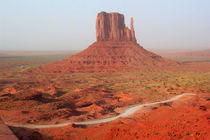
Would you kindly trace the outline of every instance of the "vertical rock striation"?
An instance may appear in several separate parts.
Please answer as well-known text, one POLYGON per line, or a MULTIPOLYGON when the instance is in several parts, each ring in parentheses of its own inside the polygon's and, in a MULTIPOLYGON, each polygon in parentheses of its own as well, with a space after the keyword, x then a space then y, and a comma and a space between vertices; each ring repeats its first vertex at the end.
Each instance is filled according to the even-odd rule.
POLYGON ((135 34, 133 24, 133 18, 131 18, 130 29, 131 29, 130 33, 131 31, 131 41, 137 42, 136 41, 135 34))
POLYGON ((133 25, 133 18, 131 18, 131 22, 130 29, 129 28, 125 26, 124 17, 124 15, 117 13, 110 13, 102 12, 98 14, 96 21, 96 35, 97 41, 131 41, 136 42, 136 40, 133 25))

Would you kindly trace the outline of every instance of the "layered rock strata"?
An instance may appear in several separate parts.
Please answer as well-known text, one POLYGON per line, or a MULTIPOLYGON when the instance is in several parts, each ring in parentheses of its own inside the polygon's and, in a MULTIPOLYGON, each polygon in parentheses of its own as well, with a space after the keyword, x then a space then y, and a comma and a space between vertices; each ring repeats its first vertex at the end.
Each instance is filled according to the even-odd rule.
POLYGON ((162 70, 165 66, 172 65, 176 65, 177 63, 173 61, 165 59, 160 56, 148 51, 138 44, 136 40, 135 35, 133 24, 133 18, 131 18, 130 29, 125 26, 124 19, 124 15, 117 13, 110 13, 102 12, 98 14, 96 21, 96 37, 97 41, 95 42, 83 51, 75 55, 71 56, 67 59, 57 62, 39 67, 38 70, 43 72, 58 73, 81 73, 104 72, 116 72, 139 71, 158 71, 162 70))
POLYGON ((117 13, 110 13, 102 12, 98 14, 96 21, 96 35, 97 41, 131 41, 136 42, 136 40, 133 25, 133 18, 131 18, 131 22, 130 29, 129 28, 125 26, 124 17, 124 15, 117 13))

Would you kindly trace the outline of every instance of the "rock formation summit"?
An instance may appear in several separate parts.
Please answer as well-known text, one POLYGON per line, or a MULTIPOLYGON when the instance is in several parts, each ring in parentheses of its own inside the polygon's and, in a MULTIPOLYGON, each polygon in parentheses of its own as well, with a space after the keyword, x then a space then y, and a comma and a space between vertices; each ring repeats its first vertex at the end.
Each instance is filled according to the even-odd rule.
POLYGON ((56 73, 80 73, 103 72, 109 72, 142 71, 155 71, 162 68, 164 66, 173 65, 177 63, 163 58, 153 53, 146 50, 141 46, 136 41, 133 23, 133 18, 131 18, 130 29, 125 25, 124 19, 124 15, 117 13, 111 13, 101 12, 97 15, 96 24, 96 41, 85 50, 77 54, 73 55, 66 59, 61 61, 39 67, 39 71, 45 72, 56 73))
POLYGON ((131 41, 136 42, 135 33, 134 34, 133 23, 133 18, 131 18, 131 22, 130 29, 129 28, 125 26, 124 17, 124 15, 117 13, 110 13, 102 12, 98 14, 96 21, 96 35, 97 41, 131 41))

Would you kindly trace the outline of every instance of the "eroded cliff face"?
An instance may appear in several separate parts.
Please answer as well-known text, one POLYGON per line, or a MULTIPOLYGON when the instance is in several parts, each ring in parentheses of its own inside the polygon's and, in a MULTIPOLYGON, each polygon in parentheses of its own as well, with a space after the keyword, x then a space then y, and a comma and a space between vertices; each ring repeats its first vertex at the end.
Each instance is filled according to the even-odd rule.
POLYGON ((95 42, 86 49, 79 53, 71 56, 67 59, 40 67, 37 71, 41 71, 51 73, 82 73, 105 72, 116 72, 139 71, 162 71, 163 67, 171 65, 176 65, 177 63, 163 58, 153 53, 148 51, 138 44, 136 40, 133 25, 133 17, 131 20, 130 29, 125 26, 124 19, 124 15, 117 13, 112 13, 100 12, 97 17, 96 22, 96 35, 97 41, 95 42))
POLYGON ((96 22, 96 35, 97 41, 131 41, 136 42, 136 40, 133 25, 133 18, 131 18, 131 22, 130 29, 129 28, 125 26, 124 17, 124 15, 117 13, 112 13, 100 12, 97 17, 96 22))

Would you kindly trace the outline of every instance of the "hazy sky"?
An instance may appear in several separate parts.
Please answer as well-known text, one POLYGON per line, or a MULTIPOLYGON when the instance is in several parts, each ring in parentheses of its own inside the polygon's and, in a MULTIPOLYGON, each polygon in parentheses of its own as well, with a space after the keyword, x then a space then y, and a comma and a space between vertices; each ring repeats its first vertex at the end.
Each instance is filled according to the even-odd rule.
POLYGON ((206 49, 210 48, 210 0, 0 0, 0 50, 80 50, 86 48, 96 40, 95 33, 95 24, 97 13, 101 11, 112 12, 119 12, 125 15, 126 25, 129 27, 130 17, 134 17, 134 27, 138 43, 147 49, 152 50, 162 49, 173 50, 181 49, 186 50, 193 50, 206 49))

